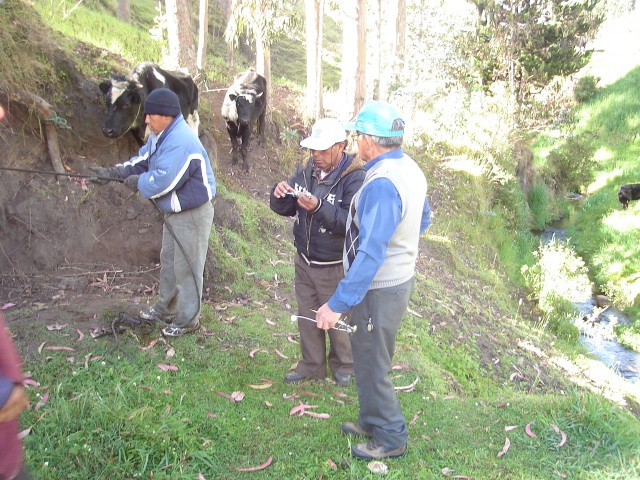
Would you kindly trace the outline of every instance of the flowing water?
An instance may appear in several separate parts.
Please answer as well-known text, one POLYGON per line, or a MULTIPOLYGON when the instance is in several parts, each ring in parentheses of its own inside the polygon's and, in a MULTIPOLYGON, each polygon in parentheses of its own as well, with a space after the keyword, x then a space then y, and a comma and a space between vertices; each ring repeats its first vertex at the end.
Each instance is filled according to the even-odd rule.
MULTIPOLYGON (((604 308, 597 308, 595 298, 583 302, 575 303, 580 313, 574 322, 580 331, 580 342, 592 354, 618 375, 632 383, 640 382, 640 353, 634 351, 623 346, 618 342, 614 332, 614 327, 619 324, 627 324, 631 323, 621 312, 610 306, 604 308)), ((567 228, 571 223, 571 217, 569 216, 550 225, 540 234, 541 243, 546 243, 554 239, 558 241, 567 241, 567 228)))

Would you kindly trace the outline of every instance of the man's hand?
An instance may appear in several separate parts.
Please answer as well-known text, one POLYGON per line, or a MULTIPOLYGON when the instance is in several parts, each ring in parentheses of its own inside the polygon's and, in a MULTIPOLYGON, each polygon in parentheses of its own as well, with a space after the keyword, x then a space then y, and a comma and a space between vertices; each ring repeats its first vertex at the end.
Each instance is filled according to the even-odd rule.
POLYGON ((120 179, 121 176, 117 167, 90 167, 88 168, 97 175, 88 179, 90 182, 102 185, 106 184, 111 179, 120 179))
POLYGON ((298 195, 297 200, 298 205, 305 210, 309 212, 315 212, 319 205, 320 201, 317 197, 313 195, 308 192, 305 192, 298 195))
POLYGON ((277 198, 284 198, 288 193, 293 192, 294 192, 294 189, 285 181, 283 181, 278 183, 274 189, 274 196, 277 198))
POLYGON ((8 422, 18 417, 22 411, 29 407, 29 398, 24 388, 17 384, 13 389, 7 401, 0 411, 0 423, 8 422))
POLYGON ((134 192, 138 192, 138 185, 139 175, 131 175, 124 180, 124 184, 128 187, 134 192))
POLYGON ((341 313, 333 312, 326 302, 325 304, 320 307, 316 314, 316 319, 317 327, 324 330, 328 330, 334 327, 340 318, 342 314, 341 313))

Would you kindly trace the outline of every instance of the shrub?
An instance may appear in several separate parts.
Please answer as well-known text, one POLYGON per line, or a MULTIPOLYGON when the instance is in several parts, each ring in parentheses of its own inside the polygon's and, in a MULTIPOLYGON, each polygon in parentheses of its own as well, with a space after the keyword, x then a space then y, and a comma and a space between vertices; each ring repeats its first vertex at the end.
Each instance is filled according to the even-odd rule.
POLYGON ((573 250, 570 246, 562 242, 554 240, 540 246, 535 253, 536 261, 533 266, 522 266, 522 274, 529 289, 531 298, 537 299, 539 308, 545 313, 545 326, 561 338, 568 340, 577 340, 578 330, 572 323, 579 313, 574 303, 584 301, 591 297, 592 288, 584 262, 573 250))
POLYGON ((550 219, 549 206, 549 195, 547 186, 541 181, 537 181, 529 188, 528 198, 529 208, 531 212, 533 230, 542 231, 550 219))
POLYGON ((597 84, 599 79, 593 76, 589 75, 579 79, 574 89, 574 97, 578 103, 582 103, 587 101, 594 97, 598 90, 597 84))
POLYGON ((594 170, 596 163, 594 158, 595 148, 588 143, 585 138, 579 137, 568 137, 565 142, 557 148, 550 152, 547 158, 547 173, 553 180, 557 190, 562 191, 566 191, 579 192, 593 180, 594 170))

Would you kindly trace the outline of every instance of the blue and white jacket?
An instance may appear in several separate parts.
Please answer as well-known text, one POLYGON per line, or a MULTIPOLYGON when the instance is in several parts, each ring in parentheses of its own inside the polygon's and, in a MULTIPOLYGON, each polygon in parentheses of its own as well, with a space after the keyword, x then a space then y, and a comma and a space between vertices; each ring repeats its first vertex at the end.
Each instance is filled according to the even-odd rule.
POLYGON ((117 166, 122 179, 132 175, 139 175, 138 189, 143 198, 154 199, 161 210, 167 213, 177 213, 198 207, 213 199, 216 193, 216 182, 207 152, 191 128, 180 113, 159 136, 151 133, 145 145, 140 148, 138 155, 117 166))

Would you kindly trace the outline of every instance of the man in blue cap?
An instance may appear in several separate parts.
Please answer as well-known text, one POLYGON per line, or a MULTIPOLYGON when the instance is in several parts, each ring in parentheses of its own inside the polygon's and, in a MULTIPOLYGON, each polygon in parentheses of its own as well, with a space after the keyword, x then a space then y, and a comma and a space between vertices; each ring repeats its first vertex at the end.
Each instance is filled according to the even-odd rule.
POLYGON ((404 132, 404 122, 396 109, 387 103, 371 101, 363 105, 354 122, 345 126, 346 130, 356 130, 358 151, 367 171, 363 185, 353 198, 350 206, 343 259, 346 274, 331 297, 318 311, 316 317, 318 328, 329 329, 345 314, 350 314, 350 324, 357 326, 357 331, 351 335, 354 372, 358 392, 360 411, 357 421, 342 423, 342 432, 368 438, 368 442, 352 445, 352 455, 362 459, 378 459, 403 456, 407 450, 408 430, 389 373, 392 369, 392 359, 395 348, 396 336, 407 308, 412 290, 420 235, 431 223, 430 208, 427 198, 427 182, 421 169, 401 148, 404 132))
POLYGON ((99 167, 91 168, 97 174, 96 183, 105 183, 109 178, 124 179, 124 183, 143 197, 152 200, 164 214, 163 236, 160 257, 161 264, 158 299, 151 307, 140 312, 140 318, 155 321, 165 325, 161 332, 167 336, 177 337, 198 329, 203 283, 203 275, 214 211, 211 201, 216 193, 215 179, 207 152, 196 135, 184 120, 177 95, 169 89, 160 88, 152 91, 147 97, 144 104, 145 122, 151 132, 147 141, 140 149, 138 155, 121 164, 109 168, 99 167))

